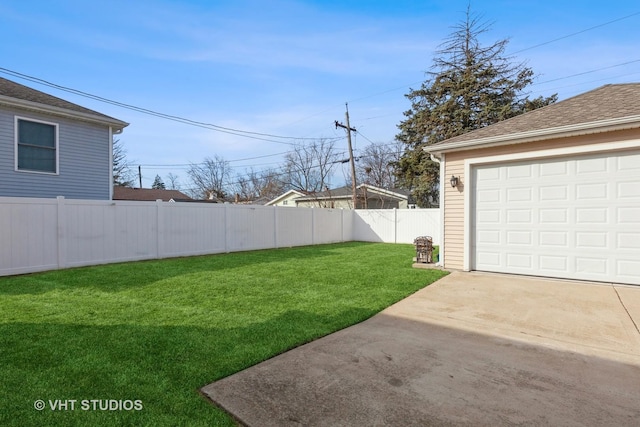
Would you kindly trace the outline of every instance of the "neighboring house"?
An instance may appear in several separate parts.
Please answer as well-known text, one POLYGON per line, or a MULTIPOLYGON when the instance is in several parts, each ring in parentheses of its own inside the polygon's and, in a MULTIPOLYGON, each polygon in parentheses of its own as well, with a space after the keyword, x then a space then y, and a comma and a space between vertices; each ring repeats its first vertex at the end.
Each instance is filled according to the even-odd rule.
MULTIPOLYGON (((269 205, 304 207, 337 208, 352 209, 352 192, 351 187, 342 187, 306 195, 294 190, 288 192, 270 202, 269 205)), ((358 204, 357 208, 362 209, 382 209, 402 208, 416 207, 409 204, 409 192, 405 190, 387 190, 366 184, 362 184, 357 187, 357 196, 358 204)))
POLYGON ((531 275, 640 285, 640 84, 614 84, 600 88, 425 148, 440 163, 442 223, 443 244, 440 248, 440 259, 445 268, 531 275))
POLYGON ((114 186, 113 191, 113 200, 153 201, 160 200, 167 202, 191 202, 195 200, 181 192, 177 190, 150 189, 130 188, 128 187, 114 186))
POLYGON ((127 123, 0 77, 0 196, 21 197, 42 197, 47 198, 59 196, 78 199, 111 199, 112 179, 112 147, 113 135, 121 132, 127 123))
POLYGON ((266 203, 266 206, 279 206, 292 207, 296 207, 295 200, 300 197, 304 197, 306 195, 300 191, 294 190, 290 190, 270 201, 266 203))

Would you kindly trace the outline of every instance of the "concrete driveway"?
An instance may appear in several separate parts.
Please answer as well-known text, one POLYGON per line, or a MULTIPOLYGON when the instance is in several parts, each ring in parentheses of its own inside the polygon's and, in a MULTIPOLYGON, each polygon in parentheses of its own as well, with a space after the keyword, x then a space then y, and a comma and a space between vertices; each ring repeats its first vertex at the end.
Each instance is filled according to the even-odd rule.
POLYGON ((253 367, 204 387, 202 392, 242 423, 252 426, 523 425, 640 425, 640 287, 528 278, 504 275, 455 272, 366 321, 280 355, 253 367))

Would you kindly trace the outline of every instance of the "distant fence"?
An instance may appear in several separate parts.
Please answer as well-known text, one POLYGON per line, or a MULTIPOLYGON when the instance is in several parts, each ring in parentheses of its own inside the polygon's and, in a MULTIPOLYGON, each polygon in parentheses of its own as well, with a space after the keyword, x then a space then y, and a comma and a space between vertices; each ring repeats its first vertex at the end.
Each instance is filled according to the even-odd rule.
POLYGON ((289 208, 222 204, 77 200, 64 198, 50 199, 10 198, 0 197, 0 276, 80 266, 128 261, 330 243, 356 240, 377 242, 410 243, 419 235, 432 235, 436 244, 440 242, 439 213, 437 209, 421 210, 388 210, 358 211, 335 209, 289 208))

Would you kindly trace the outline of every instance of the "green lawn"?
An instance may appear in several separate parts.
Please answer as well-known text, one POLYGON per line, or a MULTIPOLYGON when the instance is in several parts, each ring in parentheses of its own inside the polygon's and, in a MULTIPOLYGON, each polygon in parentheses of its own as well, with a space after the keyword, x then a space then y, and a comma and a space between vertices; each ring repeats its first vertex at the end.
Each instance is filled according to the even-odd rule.
POLYGON ((107 265, 0 278, 0 426, 103 425, 193 426, 232 425, 231 419, 199 394, 199 388, 287 350, 365 319, 444 275, 441 271, 412 269, 413 246, 409 245, 350 243, 107 265), (92 410, 93 400, 140 401, 141 410, 92 410), (49 400, 77 400, 74 410, 51 410, 49 400), (34 401, 45 400, 45 410, 34 410, 34 401))

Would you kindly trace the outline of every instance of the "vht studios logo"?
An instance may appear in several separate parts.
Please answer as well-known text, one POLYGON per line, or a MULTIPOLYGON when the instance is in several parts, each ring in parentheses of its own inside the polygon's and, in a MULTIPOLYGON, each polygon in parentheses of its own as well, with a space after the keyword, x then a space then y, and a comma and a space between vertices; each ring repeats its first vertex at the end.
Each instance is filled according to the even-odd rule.
POLYGON ((139 411, 143 409, 143 404, 141 400, 126 400, 104 399, 85 399, 81 400, 73 399, 57 399, 45 401, 37 399, 34 403, 34 408, 39 411, 47 409, 54 411, 73 411, 77 410, 88 411, 139 411))

